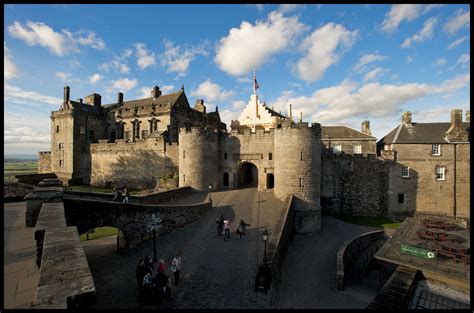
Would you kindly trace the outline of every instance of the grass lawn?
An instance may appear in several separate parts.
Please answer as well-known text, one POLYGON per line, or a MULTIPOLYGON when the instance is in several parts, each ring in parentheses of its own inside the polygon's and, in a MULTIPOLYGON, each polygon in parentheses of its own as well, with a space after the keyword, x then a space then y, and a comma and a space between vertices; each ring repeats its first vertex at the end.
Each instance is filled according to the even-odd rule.
POLYGON ((395 229, 400 226, 402 222, 396 221, 389 218, 383 217, 372 217, 358 216, 354 216, 343 214, 334 216, 337 218, 344 221, 349 223, 368 226, 375 227, 390 228, 395 229))
POLYGON ((4 162, 4 182, 14 182, 15 180, 15 175, 32 174, 36 174, 37 172, 37 162, 33 161, 29 161, 25 162, 14 162, 10 163, 8 162, 4 162))
MULTIPOLYGON (((89 233, 89 240, 97 239, 98 238, 110 236, 115 235, 117 235, 118 231, 118 229, 113 227, 109 227, 107 226, 105 227, 95 228, 95 230, 93 233, 89 233)), ((80 235, 81 242, 87 240, 87 234, 83 233, 85 234, 80 235)))

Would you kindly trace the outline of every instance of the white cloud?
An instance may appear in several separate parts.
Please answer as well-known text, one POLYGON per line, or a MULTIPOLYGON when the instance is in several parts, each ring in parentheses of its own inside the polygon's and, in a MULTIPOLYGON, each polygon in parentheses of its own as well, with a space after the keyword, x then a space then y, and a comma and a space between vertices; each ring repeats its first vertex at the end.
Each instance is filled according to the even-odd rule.
POLYGON ((15 101, 21 100, 26 101, 33 104, 38 103, 42 103, 57 106, 61 105, 63 100, 60 98, 53 97, 45 95, 32 91, 27 91, 17 87, 6 84, 4 86, 4 100, 15 101))
POLYGON ((242 100, 232 101, 231 107, 233 111, 236 111, 240 113, 240 111, 246 107, 247 104, 248 103, 242 100))
POLYGON ((381 61, 387 59, 387 57, 376 53, 374 54, 367 54, 362 56, 354 67, 354 71, 359 71, 361 72, 365 70, 367 65, 374 62, 379 61, 381 61))
POLYGON ((467 39, 467 36, 464 36, 452 42, 448 47, 449 50, 454 48, 459 45, 467 39))
POLYGON ((60 33, 55 31, 49 26, 44 23, 40 22, 27 21, 24 27, 20 22, 16 21, 13 24, 8 26, 8 30, 11 36, 22 40, 29 46, 39 45, 45 47, 52 53, 59 56, 63 56, 70 53, 80 52, 79 45, 86 46, 101 50, 105 48, 105 43, 101 38, 97 36, 95 32, 81 30, 75 33, 72 33, 66 29, 63 29, 60 33))
POLYGON ((433 66, 442 66, 446 64, 447 62, 448 61, 444 58, 439 58, 434 62, 433 66))
POLYGON ((305 26, 299 22, 298 17, 294 16, 290 17, 286 17, 280 12, 274 11, 269 13, 266 20, 262 21, 257 21, 255 25, 245 21, 242 22, 239 28, 231 28, 227 36, 220 39, 216 50, 215 62, 220 69, 234 76, 242 76, 249 73, 252 69, 266 63, 270 57, 288 47, 301 32, 305 30, 305 26))
POLYGON ((207 101, 212 102, 216 101, 218 102, 222 102, 231 97, 235 95, 235 92, 231 90, 227 91, 222 89, 218 84, 214 83, 209 79, 199 85, 197 89, 189 94, 197 98, 202 98, 207 101))
POLYGON ((449 34, 454 34, 461 29, 465 27, 465 28, 469 28, 470 26, 470 10, 466 11, 466 12, 462 9, 458 9, 455 13, 451 18, 444 26, 444 31, 448 33, 449 34))
POLYGON ((248 6, 254 7, 260 12, 262 12, 264 8, 264 4, 249 4, 248 6))
POLYGON ((457 62, 457 64, 469 63, 470 61, 470 55, 468 54, 465 54, 461 55, 457 62))
POLYGON ((4 41, 4 80, 6 81, 13 78, 17 78, 19 75, 19 71, 16 65, 12 60, 12 56, 4 41))
MULTIPOLYGON (((139 98, 149 98, 151 97, 151 93, 152 87, 143 87, 138 90, 139 98)), ((164 86, 159 86, 160 90, 161 90, 162 94, 167 94, 175 88, 175 86, 173 85, 162 85, 164 86)))
POLYGON ((114 91, 121 92, 126 92, 132 89, 136 86, 138 82, 137 79, 135 79, 131 80, 127 78, 122 78, 118 80, 112 80, 111 82, 111 86, 107 88, 107 92, 110 93, 114 91))
POLYGON ((406 59, 406 63, 409 64, 413 61, 413 57, 409 56, 407 56, 406 59))
POLYGON ((345 119, 358 116, 362 118, 367 117, 381 118, 398 114, 402 106, 411 101, 433 94, 443 94, 453 92, 470 84, 470 74, 468 73, 445 81, 438 85, 432 85, 416 83, 407 83, 398 85, 382 84, 375 82, 359 85, 353 81, 345 80, 338 85, 318 90, 309 96, 304 96, 294 97, 292 92, 282 92, 281 96, 274 101, 276 109, 286 110, 288 103, 292 103, 295 112, 302 112, 306 119, 324 124, 339 123, 345 119))
POLYGON ((73 59, 69 61, 69 66, 73 69, 75 70, 76 69, 83 67, 81 63, 76 59, 73 59))
POLYGON ((142 70, 150 66, 154 67, 155 63, 156 65, 155 58, 155 54, 146 48, 146 44, 140 43, 135 43, 134 46, 136 50, 137 62, 137 64, 141 70, 142 70))
POLYGON ((208 43, 206 42, 194 47, 182 47, 178 45, 176 46, 169 40, 165 39, 164 42, 165 47, 165 51, 160 57, 161 61, 161 65, 167 68, 167 73, 177 73, 179 77, 186 75, 186 73, 192 60, 198 55, 208 55, 208 43))
POLYGON ((166 94, 173 90, 176 87, 173 85, 164 85, 161 87, 160 88, 163 94, 166 94))
POLYGON ((440 8, 444 6, 444 4, 430 4, 425 6, 424 7, 422 12, 423 14, 427 13, 436 8, 440 8))
POLYGON ((363 80, 364 82, 365 83, 369 81, 373 81, 377 80, 380 75, 384 73, 386 70, 380 67, 378 67, 373 70, 369 72, 365 75, 363 80))
POLYGON ((386 13, 384 21, 382 23, 382 29, 385 31, 390 33, 394 31, 398 28, 399 24, 405 20, 407 21, 411 21, 419 17, 421 13, 422 7, 420 4, 397 4, 393 5, 390 11, 386 13))
POLYGON ((63 72, 58 72, 54 75, 58 78, 64 81, 65 82, 71 82, 71 74, 63 72))
POLYGON ((114 69, 118 71, 123 74, 128 74, 129 72, 129 68, 126 63, 128 58, 132 55, 133 51, 132 49, 125 49, 121 55, 120 56, 114 55, 112 60, 103 64, 99 65, 98 69, 107 72, 109 72, 110 69, 114 69))
POLYGON ((230 128, 231 122, 233 120, 237 120, 241 112, 239 111, 224 109, 219 109, 219 115, 221 119, 221 121, 225 123, 228 129, 230 128))
POLYGON ((102 79, 102 76, 99 74, 98 73, 91 75, 89 78, 89 82, 90 84, 94 84, 95 85, 98 81, 102 79))
POLYGON ((316 30, 310 35, 304 39, 300 47, 306 51, 306 55, 297 62, 296 66, 296 70, 300 79, 307 81, 313 81, 321 79, 325 71, 332 65, 337 63, 344 51, 351 48, 357 37, 358 31, 349 31, 341 25, 332 23, 329 23, 316 30))
POLYGON ((401 46, 402 48, 406 48, 410 47, 411 43, 414 42, 420 43, 432 37, 434 27, 437 21, 437 19, 438 18, 432 17, 425 22, 423 27, 421 30, 411 37, 405 39, 405 40, 401 46))
POLYGON ((304 7, 304 5, 300 4, 280 4, 279 8, 278 6, 278 11, 284 14, 284 13, 288 13, 304 7))

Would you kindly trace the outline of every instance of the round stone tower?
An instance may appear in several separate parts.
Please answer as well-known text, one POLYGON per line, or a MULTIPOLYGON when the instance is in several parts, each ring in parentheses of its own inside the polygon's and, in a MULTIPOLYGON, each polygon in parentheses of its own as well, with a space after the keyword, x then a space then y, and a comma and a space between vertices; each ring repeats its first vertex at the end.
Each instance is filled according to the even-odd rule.
POLYGON ((190 131, 186 131, 184 127, 179 130, 179 186, 190 186, 201 191, 209 191, 209 186, 212 186, 212 191, 218 188, 218 178, 219 162, 218 153, 219 133, 212 130, 205 130, 198 127, 192 127, 190 131))
POLYGON ((275 179, 274 195, 281 200, 286 200, 288 196, 292 194, 295 196, 294 203, 296 233, 302 233, 320 232, 321 227, 320 187, 321 173, 321 131, 320 124, 313 122, 310 128, 307 123, 299 123, 291 125, 284 123, 281 128, 275 129, 274 165, 275 179))

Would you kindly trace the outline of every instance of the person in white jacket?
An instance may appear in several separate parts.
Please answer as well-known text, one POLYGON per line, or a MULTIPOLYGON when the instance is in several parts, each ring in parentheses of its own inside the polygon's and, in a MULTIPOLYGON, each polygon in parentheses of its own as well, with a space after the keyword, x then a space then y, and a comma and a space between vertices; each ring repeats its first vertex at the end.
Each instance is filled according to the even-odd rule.
POLYGON ((173 272, 174 273, 175 285, 178 285, 179 280, 180 276, 180 273, 182 265, 181 257, 179 252, 177 251, 171 263, 171 269, 173 272))

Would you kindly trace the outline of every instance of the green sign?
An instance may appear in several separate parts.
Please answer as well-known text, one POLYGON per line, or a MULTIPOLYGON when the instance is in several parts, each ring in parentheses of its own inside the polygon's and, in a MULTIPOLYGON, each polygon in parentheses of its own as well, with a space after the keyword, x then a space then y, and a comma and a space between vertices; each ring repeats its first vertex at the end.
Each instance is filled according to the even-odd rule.
POLYGON ((401 244, 401 245, 400 249, 401 253, 409 254, 427 259, 432 259, 436 260, 437 255, 436 251, 427 250, 422 248, 401 244))

